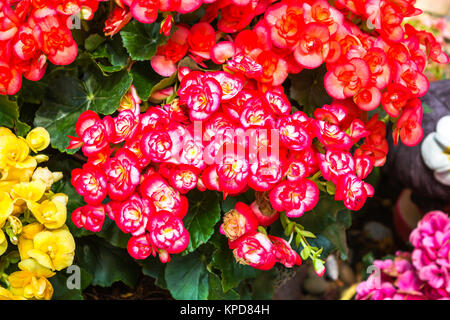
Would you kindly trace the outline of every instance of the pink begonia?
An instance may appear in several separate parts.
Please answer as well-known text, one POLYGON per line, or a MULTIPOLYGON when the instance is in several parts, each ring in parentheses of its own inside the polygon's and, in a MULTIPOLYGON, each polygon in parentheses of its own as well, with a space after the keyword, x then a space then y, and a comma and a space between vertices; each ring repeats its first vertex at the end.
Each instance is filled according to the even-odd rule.
POLYGON ((446 213, 439 211, 431 211, 425 215, 410 235, 410 241, 414 248, 412 253, 404 252, 397 252, 395 259, 377 260, 373 263, 377 271, 371 274, 366 281, 360 283, 356 289, 356 300, 446 300, 450 299, 450 219, 446 213))

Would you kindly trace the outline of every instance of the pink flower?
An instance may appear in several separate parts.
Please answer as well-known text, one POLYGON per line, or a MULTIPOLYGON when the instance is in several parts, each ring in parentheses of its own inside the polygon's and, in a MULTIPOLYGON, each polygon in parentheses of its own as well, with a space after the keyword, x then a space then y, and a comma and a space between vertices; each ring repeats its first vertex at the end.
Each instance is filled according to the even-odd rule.
POLYGON ((87 230, 94 232, 99 232, 102 228, 105 218, 105 209, 103 205, 99 205, 93 206, 88 204, 82 207, 77 208, 72 214, 72 220, 75 225, 79 228, 84 228, 87 230))
POLYGON ((233 254, 237 262, 245 265, 249 265, 254 268, 262 270, 268 270, 272 268, 276 262, 275 257, 273 254, 273 244, 267 235, 259 232, 254 232, 245 235, 234 242, 230 247, 233 251, 233 254))
POLYGON ((365 202, 368 197, 372 197, 374 193, 374 189, 370 184, 366 183, 356 176, 355 174, 351 173, 352 174, 341 175, 337 181, 336 187, 335 200, 343 200, 344 204, 348 209, 356 211, 361 209, 365 202))
POLYGON ((280 182, 269 194, 270 202, 273 208, 278 211, 286 211, 286 215, 289 217, 299 217, 316 206, 319 196, 319 189, 315 183, 307 179, 303 179, 295 182, 284 181, 280 182))
POLYGON ((186 103, 189 109, 190 117, 192 121, 206 119, 211 116, 211 114, 218 110, 223 93, 221 85, 217 80, 198 71, 193 71, 183 77, 178 92, 181 102, 186 103))
POLYGON ((423 219, 418 224, 417 228, 413 230, 410 236, 410 242, 414 245, 415 249, 412 253, 412 259, 414 267, 418 270, 418 274, 421 280, 425 281, 432 287, 436 289, 442 288, 450 294, 450 219, 446 213, 439 211, 431 211, 425 215, 423 219))

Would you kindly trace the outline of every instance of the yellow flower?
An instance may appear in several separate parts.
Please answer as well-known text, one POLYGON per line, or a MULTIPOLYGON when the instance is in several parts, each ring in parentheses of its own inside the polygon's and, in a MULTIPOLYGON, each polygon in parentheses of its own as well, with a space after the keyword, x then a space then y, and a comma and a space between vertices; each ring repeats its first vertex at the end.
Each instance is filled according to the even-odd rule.
POLYGON ((0 257, 5 252, 8 246, 8 243, 5 235, 2 229, 0 229, 0 257))
POLYGON ((12 292, 2 287, 0 287, 0 300, 25 300, 25 298, 23 297, 14 295, 12 292))
POLYGON ((14 208, 13 201, 7 192, 1 192, 0 190, 0 227, 2 227, 7 219, 11 214, 12 213, 14 208))
POLYGON ((8 169, 6 169, 0 170, 1 178, 0 180, 5 181, 14 181, 14 184, 22 182, 28 182, 30 181, 32 176, 35 169, 35 166, 27 168, 18 168, 8 167, 8 169))
POLYGON ((44 267, 32 259, 21 260, 19 264, 20 271, 15 272, 8 276, 8 280, 10 284, 10 289, 13 294, 16 295, 22 296, 28 299, 41 299, 50 300, 53 294, 53 287, 47 278, 52 277, 55 273, 44 267))
POLYGON ((0 127, 0 136, 4 136, 11 135, 14 137, 15 137, 15 134, 9 129, 4 127, 0 127))
POLYGON ((41 127, 36 127, 27 134, 26 138, 26 142, 27 142, 29 147, 35 152, 41 151, 45 149, 49 146, 50 142, 50 136, 48 132, 45 128, 41 127))
POLYGON ((18 247, 21 260, 28 259, 29 257, 30 256, 26 253, 34 247, 33 240, 36 234, 37 234, 44 230, 44 226, 38 222, 34 222, 25 226, 22 228, 22 232, 19 238, 18 247))
POLYGON ((66 207, 68 200, 67 195, 60 193, 53 195, 51 199, 45 200, 39 204, 35 202, 31 202, 29 205, 31 211, 37 220, 44 225, 47 229, 57 229, 63 226, 65 223, 67 215, 67 211, 66 207))
POLYGON ((64 175, 60 172, 51 172, 47 167, 43 168, 44 167, 37 167, 32 176, 32 180, 35 181, 39 180, 43 182, 46 186, 46 189, 49 190, 53 184, 54 183, 62 179, 64 175))
POLYGON ((22 168, 28 168, 36 166, 36 160, 29 155, 29 148, 27 143, 25 139, 21 137, 16 137, 12 135, 7 135, 3 136, 0 136, 0 168, 4 169, 9 167, 22 168))
POLYGON ((33 239, 33 249, 27 251, 28 256, 33 258, 43 266, 52 270, 57 270, 59 271, 71 265, 74 259, 75 243, 74 239, 65 224, 62 228, 54 230, 44 230, 35 235, 33 239))
POLYGON ((23 182, 15 185, 12 190, 11 194, 14 199, 19 199, 27 201, 32 201, 36 202, 40 200, 43 196, 46 190, 46 184, 40 180, 28 182, 23 182))

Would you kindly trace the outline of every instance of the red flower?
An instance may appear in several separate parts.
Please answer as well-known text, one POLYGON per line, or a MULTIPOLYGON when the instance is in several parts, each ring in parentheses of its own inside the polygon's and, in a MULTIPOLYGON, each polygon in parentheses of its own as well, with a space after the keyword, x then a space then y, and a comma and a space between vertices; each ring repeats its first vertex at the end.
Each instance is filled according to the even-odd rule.
POLYGON ((180 195, 180 193, 172 188, 168 184, 159 174, 155 173, 150 175, 144 179, 140 186, 140 194, 148 200, 153 204, 157 213, 163 211, 171 212, 174 215, 182 218, 187 214, 188 205, 186 197, 180 195))
POLYGON ((296 265, 301 265, 302 261, 301 257, 291 247, 289 243, 285 240, 281 238, 274 236, 269 235, 269 239, 271 240, 273 244, 272 251, 276 261, 282 263, 286 267, 291 268, 296 265))
POLYGON ((133 0, 130 7, 131 12, 134 18, 140 22, 145 23, 153 23, 157 18, 158 14, 158 10, 160 6, 160 0, 133 0))
POLYGON ((177 25, 176 30, 170 37, 164 45, 158 46, 156 54, 152 58, 150 62, 153 69, 159 74, 166 77, 170 76, 177 71, 176 63, 182 59, 187 52, 188 48, 188 44, 187 39, 189 38, 190 34, 189 30, 185 27, 181 25, 177 25))
POLYGON ((139 236, 134 236, 129 239, 127 246, 127 250, 130 255, 131 256, 135 259, 145 259, 149 257, 154 251, 154 250, 151 243, 149 234, 147 233, 146 233, 139 236))
POLYGON ((368 84, 370 77, 370 71, 368 65, 364 60, 358 58, 354 58, 344 64, 338 64, 329 69, 324 79, 325 88, 329 95, 336 99, 344 99, 348 97, 351 97, 357 93, 368 84))
POLYGON ((152 217, 149 222, 147 228, 149 232, 150 240, 153 245, 159 249, 166 250, 170 254, 174 254, 179 253, 186 249, 189 244, 189 234, 183 225, 181 219, 167 212, 160 212, 152 217))
POLYGON ((77 44, 73 39, 70 31, 58 16, 49 15, 44 18, 36 20, 36 25, 33 32, 37 40, 42 51, 47 55, 49 60, 54 64, 59 65, 67 65, 71 63, 75 60, 78 50, 77 44))
POLYGON ((126 140, 132 139, 137 131, 138 127, 138 121, 139 119, 137 115, 135 115, 133 111, 128 109, 120 111, 118 117, 114 118, 107 116, 102 120, 107 127, 108 135, 108 140, 110 143, 117 144, 122 142, 126 140))
POLYGON ((105 36, 113 36, 117 33, 130 21, 132 17, 132 13, 130 11, 128 7, 122 8, 116 5, 113 10, 110 13, 110 14, 105 22, 105 26, 103 30, 105 36))
POLYGON ((268 270, 273 267, 276 261, 272 251, 273 247, 272 243, 266 234, 254 232, 246 235, 233 242, 230 247, 233 251, 233 254, 237 262, 245 265, 249 265, 254 268, 262 270, 268 270))
POLYGON ((105 218, 105 209, 103 205, 99 205, 93 206, 88 204, 82 207, 77 208, 72 214, 72 220, 75 225, 79 228, 84 228, 87 230, 94 232, 99 232, 103 225, 105 218))
POLYGON ((105 124, 100 118, 97 113, 90 110, 86 110, 80 115, 76 124, 76 132, 79 137, 80 138, 68 136, 72 139, 68 148, 69 149, 73 149, 82 146, 83 153, 87 156, 93 155, 98 152, 107 147, 108 143, 108 137, 109 133, 105 124))
POLYGON ((305 128, 302 122, 299 121, 294 118, 294 115, 289 115, 291 116, 280 117, 277 122, 277 127, 279 131, 280 136, 280 140, 283 145, 288 148, 295 151, 299 151, 309 147, 312 141, 311 136, 305 128))
POLYGON ((213 78, 203 74, 203 73, 196 71, 191 72, 182 79, 178 93, 180 97, 180 101, 188 105, 191 121, 199 120, 203 120, 211 116, 211 114, 218 110, 223 92, 219 82, 213 78))
POLYGON ((328 27, 322 24, 313 22, 307 24, 302 28, 302 32, 299 43, 294 52, 294 56, 296 60, 302 67, 310 69, 317 68, 324 62, 328 55, 330 35, 328 27))
POLYGON ((289 217, 299 217, 316 206, 319 196, 319 190, 315 183, 307 179, 303 179, 295 182, 283 181, 278 184, 269 194, 270 202, 273 208, 278 211, 286 211, 286 215, 289 217))
POLYGON ((147 226, 148 221, 149 217, 153 214, 154 210, 152 204, 145 200, 140 198, 137 194, 134 194, 125 201, 121 203, 119 211, 114 213, 117 226, 125 233, 130 233, 134 236, 138 236, 143 234, 147 226))
POLYGON ((338 180, 336 186, 335 200, 343 200, 344 205, 349 209, 356 211, 361 209, 365 202, 368 197, 373 197, 374 190, 371 185, 366 183, 353 174, 348 174, 346 175, 341 175, 338 180))
POLYGON ((326 154, 318 154, 318 158, 320 159, 320 169, 324 178, 327 180, 330 180, 336 183, 340 175, 345 175, 349 173, 354 173, 355 167, 355 163, 352 155, 348 152, 340 150, 328 149, 326 154))
POLYGON ((268 8, 265 14, 265 21, 270 28, 270 36, 273 44, 280 48, 294 48, 301 36, 304 22, 303 15, 303 9, 300 5, 289 4, 285 2, 280 2, 268 8))
POLYGON ((107 188, 109 197, 114 200, 122 201, 128 198, 134 191, 140 180, 140 172, 138 169, 137 159, 135 155, 126 149, 122 148, 116 152, 115 156, 107 160, 104 166, 104 170, 108 181, 107 188))
POLYGON ((210 59, 211 50, 216 43, 215 32, 213 27, 209 24, 204 22, 200 22, 192 26, 188 38, 189 50, 194 54, 204 59, 210 59))
POLYGON ((101 170, 91 164, 87 163, 88 164, 84 164, 82 169, 78 168, 72 170, 71 184, 73 185, 77 192, 79 194, 84 197, 84 201, 92 205, 97 205, 101 203, 105 198, 107 194, 107 182, 105 173, 101 170))
POLYGON ((397 144, 399 136, 404 144, 408 146, 414 146, 418 144, 422 139, 423 135, 423 130, 421 125, 423 112, 422 107, 421 101, 418 99, 414 99, 409 101, 407 105, 398 119, 394 130, 393 135, 394 143, 397 144))

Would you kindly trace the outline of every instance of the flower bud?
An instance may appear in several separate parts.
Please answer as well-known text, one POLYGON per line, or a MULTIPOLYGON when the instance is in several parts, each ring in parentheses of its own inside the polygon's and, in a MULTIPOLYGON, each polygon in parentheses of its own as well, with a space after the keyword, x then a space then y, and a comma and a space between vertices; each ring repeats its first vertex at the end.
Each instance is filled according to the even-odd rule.
POLYGON ((29 132, 26 137, 26 141, 29 147, 35 152, 41 151, 45 149, 49 146, 50 142, 50 136, 48 132, 45 128, 41 127, 36 127, 29 132))

